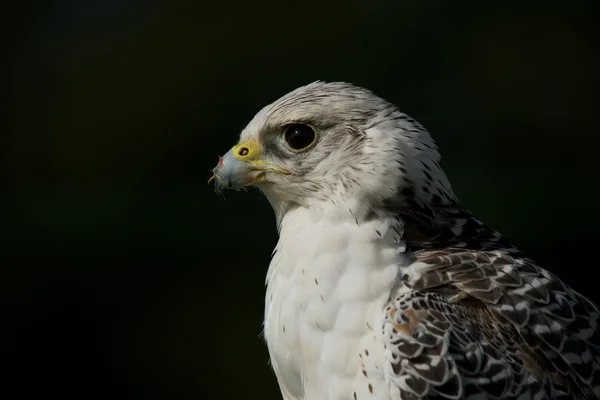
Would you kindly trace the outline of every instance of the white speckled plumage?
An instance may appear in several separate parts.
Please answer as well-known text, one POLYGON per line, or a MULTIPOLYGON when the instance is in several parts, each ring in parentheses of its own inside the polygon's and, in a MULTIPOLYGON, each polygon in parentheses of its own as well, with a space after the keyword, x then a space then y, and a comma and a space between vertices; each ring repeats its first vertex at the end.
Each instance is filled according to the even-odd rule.
POLYGON ((241 133, 240 143, 225 155, 214 170, 217 189, 257 185, 267 197, 275 212, 280 237, 267 273, 264 331, 272 363, 284 400, 445 399, 600 399, 600 313, 596 305, 524 256, 500 234, 480 221, 459 203, 439 163, 440 156, 431 136, 420 124, 369 91, 348 84, 315 82, 292 92, 262 109, 241 133), (296 142, 289 140, 290 130, 301 138, 296 142))
POLYGON ((353 393, 369 393, 370 398, 384 399, 388 397, 383 367, 383 347, 379 328, 383 322, 382 310, 387 302, 404 258, 394 237, 395 233, 390 226, 394 221, 371 221, 358 225, 347 209, 345 216, 339 215, 340 209, 324 203, 321 208, 296 209, 287 213, 282 221, 279 242, 268 272, 265 317, 265 335, 274 366, 285 398, 328 399, 352 398, 353 393))

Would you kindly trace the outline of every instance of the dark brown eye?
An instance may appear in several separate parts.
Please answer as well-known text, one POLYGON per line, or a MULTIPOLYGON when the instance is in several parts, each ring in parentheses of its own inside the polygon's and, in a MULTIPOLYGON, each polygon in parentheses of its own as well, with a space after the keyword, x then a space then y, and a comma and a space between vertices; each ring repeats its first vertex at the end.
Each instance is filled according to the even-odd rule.
POLYGON ((310 126, 303 124, 291 124, 286 127, 284 131, 284 137, 285 141, 290 147, 292 149, 297 151, 302 150, 310 146, 314 141, 316 136, 314 130, 310 126))

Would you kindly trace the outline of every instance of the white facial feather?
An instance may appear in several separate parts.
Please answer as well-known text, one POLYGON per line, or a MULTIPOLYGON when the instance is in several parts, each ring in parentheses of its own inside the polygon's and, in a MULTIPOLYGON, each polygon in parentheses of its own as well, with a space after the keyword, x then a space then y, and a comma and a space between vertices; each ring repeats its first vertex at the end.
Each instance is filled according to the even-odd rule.
POLYGON ((403 192, 427 204, 436 195, 444 202, 454 198, 451 187, 439 164, 440 157, 433 140, 427 131, 417 122, 401 112, 393 105, 378 97, 368 90, 345 83, 314 82, 291 92, 259 111, 241 134, 241 140, 253 139, 262 142, 267 160, 289 171, 289 175, 267 174, 267 182, 258 185, 268 197, 280 221, 284 213, 297 206, 307 206, 324 200, 353 207, 358 217, 389 200, 401 198, 403 192), (308 151, 291 155, 280 148, 283 144, 281 139, 284 127, 292 123, 304 123, 314 127, 317 135, 317 143, 308 151))

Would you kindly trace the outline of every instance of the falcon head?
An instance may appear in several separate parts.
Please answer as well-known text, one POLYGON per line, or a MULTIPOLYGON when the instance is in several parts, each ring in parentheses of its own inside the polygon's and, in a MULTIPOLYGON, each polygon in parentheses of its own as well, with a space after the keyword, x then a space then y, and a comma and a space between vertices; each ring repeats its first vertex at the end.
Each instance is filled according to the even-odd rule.
POLYGON ((230 188, 235 189, 251 186, 260 188, 272 204, 279 222, 287 210, 297 207, 308 207, 323 201, 350 207, 361 205, 364 210, 391 200, 410 197, 426 203, 431 201, 438 202, 454 198, 450 185, 439 164, 440 156, 430 135, 420 124, 368 90, 346 83, 327 83, 318 81, 292 91, 259 111, 242 132, 238 143, 223 156, 213 171, 216 189, 230 188))

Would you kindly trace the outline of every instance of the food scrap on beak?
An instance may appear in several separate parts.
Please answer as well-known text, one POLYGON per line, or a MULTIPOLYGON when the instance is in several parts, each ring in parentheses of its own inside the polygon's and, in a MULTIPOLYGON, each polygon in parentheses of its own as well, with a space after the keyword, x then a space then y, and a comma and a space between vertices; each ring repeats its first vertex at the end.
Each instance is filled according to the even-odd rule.
POLYGON ((207 183, 210 184, 210 182, 214 180, 216 176, 214 171, 216 170, 214 169, 222 168, 223 164, 222 157, 219 156, 219 161, 216 168, 211 169, 211 172, 213 172, 212 176, 209 178, 207 183))

